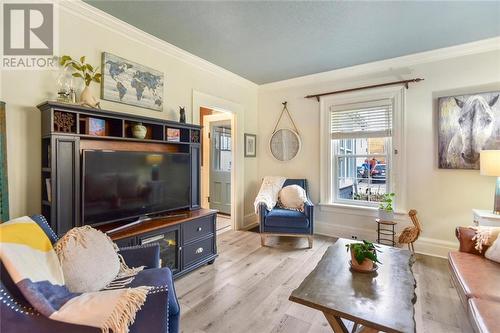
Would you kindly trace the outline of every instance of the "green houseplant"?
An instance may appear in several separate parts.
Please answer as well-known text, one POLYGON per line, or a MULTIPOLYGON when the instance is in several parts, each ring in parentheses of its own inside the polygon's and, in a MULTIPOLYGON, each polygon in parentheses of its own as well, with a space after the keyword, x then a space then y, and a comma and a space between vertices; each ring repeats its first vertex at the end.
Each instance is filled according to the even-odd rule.
POLYGON ((379 218, 382 220, 390 221, 394 219, 394 211, 393 204, 395 196, 395 193, 387 193, 383 195, 382 199, 379 204, 379 208, 378 212, 379 214, 379 218))
POLYGON ((373 243, 363 240, 363 243, 352 243, 346 245, 347 251, 351 251, 351 265, 355 270, 362 271, 372 271, 375 262, 381 264, 377 256, 378 249, 373 243))
POLYGON ((66 68, 71 68, 74 70, 73 77, 80 78, 85 82, 85 86, 81 93, 80 98, 80 104, 91 107, 99 107, 99 102, 92 94, 89 87, 92 82, 100 83, 102 75, 99 71, 99 66, 95 67, 85 62, 85 56, 80 57, 80 61, 72 59, 69 55, 63 55, 60 59, 60 65, 66 68))

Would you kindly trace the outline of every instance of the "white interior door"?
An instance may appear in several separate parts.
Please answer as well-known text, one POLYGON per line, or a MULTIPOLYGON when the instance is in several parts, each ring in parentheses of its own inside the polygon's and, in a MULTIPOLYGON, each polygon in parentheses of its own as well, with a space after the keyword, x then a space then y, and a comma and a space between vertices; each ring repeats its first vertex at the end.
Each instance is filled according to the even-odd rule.
POLYGON ((210 123, 210 165, 209 204, 210 208, 219 210, 219 212, 231 215, 231 179, 232 157, 231 120, 225 120, 223 121, 215 121, 210 123))

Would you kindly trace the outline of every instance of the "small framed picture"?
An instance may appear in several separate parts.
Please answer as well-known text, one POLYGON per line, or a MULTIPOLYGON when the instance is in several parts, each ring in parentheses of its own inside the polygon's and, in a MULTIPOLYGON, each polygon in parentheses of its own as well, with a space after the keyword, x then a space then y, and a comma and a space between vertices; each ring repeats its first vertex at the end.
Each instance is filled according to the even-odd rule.
POLYGON ((105 136, 106 134, 106 121, 103 119, 93 118, 89 117, 88 119, 87 126, 87 133, 88 135, 99 136, 105 136))
POLYGON ((245 148, 245 157, 256 157, 256 135, 254 134, 246 134, 245 132, 244 136, 245 148))
POLYGON ((180 142, 180 129, 168 128, 167 129, 167 141, 172 142, 180 142))

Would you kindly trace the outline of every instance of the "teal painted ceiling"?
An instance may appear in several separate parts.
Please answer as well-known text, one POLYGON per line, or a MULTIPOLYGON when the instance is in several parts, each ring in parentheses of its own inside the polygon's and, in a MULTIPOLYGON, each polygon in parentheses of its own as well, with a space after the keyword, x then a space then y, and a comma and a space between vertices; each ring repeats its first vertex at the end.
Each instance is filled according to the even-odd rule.
POLYGON ((304 1, 300 2, 270 1, 125 1, 86 1, 86 2, 142 30, 256 83, 261 84, 429 50, 500 36, 500 1, 483 2, 477 1, 425 1, 368 2, 338 1, 328 2, 304 1))

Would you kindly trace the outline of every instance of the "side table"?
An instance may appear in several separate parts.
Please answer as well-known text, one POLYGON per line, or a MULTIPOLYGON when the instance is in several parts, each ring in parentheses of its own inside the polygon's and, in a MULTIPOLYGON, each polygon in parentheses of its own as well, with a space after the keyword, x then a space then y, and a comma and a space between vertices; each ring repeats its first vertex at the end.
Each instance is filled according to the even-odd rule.
POLYGON ((494 214, 491 210, 484 210, 474 209, 472 210, 473 214, 473 224, 476 226, 485 226, 500 227, 500 215, 498 215, 494 214))
POLYGON ((377 224, 377 243, 385 245, 394 246, 396 245, 395 238, 396 233, 395 230, 395 226, 398 222, 382 220, 378 218, 374 220, 377 224))

